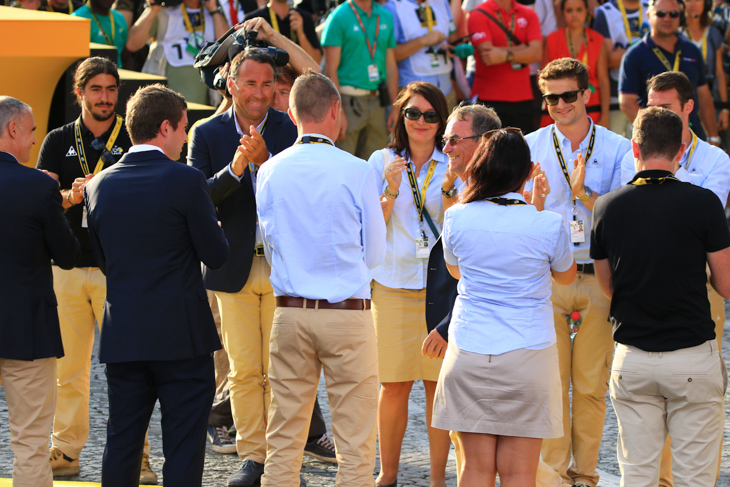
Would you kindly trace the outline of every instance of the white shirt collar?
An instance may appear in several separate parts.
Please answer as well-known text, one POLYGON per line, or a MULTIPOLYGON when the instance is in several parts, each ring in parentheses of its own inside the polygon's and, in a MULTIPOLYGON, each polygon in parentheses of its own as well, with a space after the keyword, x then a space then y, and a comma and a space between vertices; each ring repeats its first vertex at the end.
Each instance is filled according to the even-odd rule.
POLYGON ((148 144, 140 144, 136 145, 133 145, 128 151, 128 153, 133 153, 154 150, 156 150, 164 154, 164 151, 159 147, 154 145, 148 144))
MULTIPOLYGON (((594 123, 591 117, 587 117, 590 123, 589 128, 585 137, 581 142, 578 149, 579 151, 587 148, 590 138, 594 123)), ((557 134, 557 135, 562 147, 567 144, 572 146, 572 142, 561 132, 557 124, 552 124, 557 134)), ((571 151, 571 153, 575 151, 571 151)))
MULTIPOLYGON (((235 123, 235 127, 238 134, 242 136, 245 135, 240 126, 237 118, 235 114, 235 111, 232 107, 232 113, 235 123)), ((260 134, 262 128, 266 122, 267 121, 269 112, 268 113, 268 109, 267 112, 261 123, 256 127, 256 129, 260 134)))

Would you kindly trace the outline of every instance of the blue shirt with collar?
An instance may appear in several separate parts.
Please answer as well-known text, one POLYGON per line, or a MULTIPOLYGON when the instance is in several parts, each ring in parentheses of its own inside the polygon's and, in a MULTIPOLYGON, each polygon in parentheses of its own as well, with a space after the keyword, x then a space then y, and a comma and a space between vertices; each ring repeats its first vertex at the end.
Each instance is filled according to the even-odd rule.
MULTIPOLYGON (((566 229, 573 218, 572 190, 568 184, 556 154, 553 142, 553 130, 555 130, 569 174, 571 173, 578 154, 586 156, 593 126, 596 130, 594 146, 590 159, 586 161, 585 185, 597 194, 605 194, 619 187, 621 176, 621 162, 624 156, 631 148, 631 142, 601 126, 595 125, 591 120, 590 129, 576 151, 572 150, 571 142, 554 124, 527 135, 525 138, 530 148, 532 161, 539 162, 545 172, 550 188, 545 204, 545 209, 560 214, 563 218, 566 229)), ((576 262, 581 263, 592 263, 589 255, 592 214, 581 201, 576 200, 577 219, 584 222, 585 241, 577 245, 571 245, 576 262)), ((527 190, 532 186, 528 183, 527 190)))
POLYGON ((639 105, 644 108, 647 103, 647 81, 654 76, 667 71, 666 67, 652 49, 657 46, 664 55, 669 64, 673 67, 675 62, 676 53, 682 51, 678 70, 687 75, 695 90, 694 107, 690 117, 690 123, 692 128, 698 136, 704 140, 706 136, 699 119, 699 105, 697 100, 696 91, 698 87, 707 85, 705 65, 700 50, 691 42, 679 34, 674 53, 667 51, 655 44, 648 33, 642 40, 628 49, 623 58, 621 63, 618 89, 620 93, 637 95, 639 105))
MULTIPOLYGON (((259 169, 256 196, 257 209, 266 257, 272 268, 270 279, 275 296, 292 296, 336 302, 351 298, 370 299, 371 270, 382 260, 385 253, 385 225, 380 200, 380 182, 373 168, 365 161, 355 157, 328 143, 310 143, 298 143, 273 157, 259 169)), ((329 138, 316 134, 303 134, 326 138, 331 143, 329 138)))
MULTIPOLYGON (((532 204, 503 206, 487 201, 475 201, 465 204, 457 204, 446 211, 443 235, 444 258, 447 264, 459 266, 461 277, 449 332, 449 344, 470 352, 496 355, 520 349, 540 350, 554 344, 556 340, 551 299, 551 269, 561 272, 567 271, 573 262, 567 228, 557 214, 547 211, 539 212, 532 204)), ((506 193, 505 198, 524 201, 523 196, 517 193, 506 193)))

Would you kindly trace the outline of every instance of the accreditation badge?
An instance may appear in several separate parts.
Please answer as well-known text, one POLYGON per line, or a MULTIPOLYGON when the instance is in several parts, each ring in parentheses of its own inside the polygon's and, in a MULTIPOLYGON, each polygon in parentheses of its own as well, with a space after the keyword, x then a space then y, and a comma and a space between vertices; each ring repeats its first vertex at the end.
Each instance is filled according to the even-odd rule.
POLYGON ((428 238, 429 237, 423 236, 420 238, 416 239, 416 257, 420 259, 428 259, 430 255, 430 252, 428 238))
POLYGON ((368 78, 370 82, 378 82, 380 78, 378 68, 376 64, 372 64, 367 66, 368 72, 368 78))
POLYGON ((432 68, 436 68, 440 66, 439 55, 436 53, 430 53, 430 63, 432 68))
POLYGON ((584 221, 580 220, 569 221, 570 229, 570 233, 571 243, 577 244, 578 243, 585 243, 585 234, 584 221))
POLYGON ((205 42, 204 38, 202 34, 198 32, 193 32, 187 41, 186 51, 190 53, 191 55, 195 56, 199 53, 200 49, 204 44, 205 42))

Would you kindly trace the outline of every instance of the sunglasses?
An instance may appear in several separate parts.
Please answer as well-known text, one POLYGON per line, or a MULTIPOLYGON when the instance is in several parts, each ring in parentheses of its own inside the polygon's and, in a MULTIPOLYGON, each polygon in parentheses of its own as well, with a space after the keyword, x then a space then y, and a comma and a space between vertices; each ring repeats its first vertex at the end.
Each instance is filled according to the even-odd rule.
POLYGON ((482 137, 485 140, 490 138, 495 134, 500 132, 511 133, 516 133, 522 135, 522 132, 520 128, 512 127, 504 127, 506 128, 494 129, 496 130, 491 130, 483 134, 482 137))
POLYGON ((680 12, 676 10, 667 11, 665 10, 658 10, 660 11, 655 11, 655 15, 659 18, 665 18, 668 14, 670 18, 675 19, 679 17, 680 16, 680 12))
POLYGON ((578 95, 583 93, 586 89, 579 89, 581 90, 568 91, 561 94, 546 94, 542 96, 548 106, 553 106, 558 104, 560 97, 567 103, 572 103, 576 101, 578 97, 578 95))
POLYGON ((440 119, 439 115, 436 111, 432 111, 422 112, 415 108, 404 108, 403 111, 406 118, 413 121, 418 121, 422 114, 425 122, 430 124, 439 123, 440 119))
POLYGON ((115 160, 111 152, 105 148, 106 146, 105 142, 98 138, 95 138, 91 143, 92 148, 95 150, 104 150, 101 155, 101 159, 104 164, 114 164, 115 160))
POLYGON ((453 136, 449 137, 443 136, 442 141, 443 146, 445 146, 450 143, 452 147, 455 147, 460 141, 465 140, 478 138, 482 136, 482 134, 477 134, 479 135, 475 135, 466 137, 453 136))

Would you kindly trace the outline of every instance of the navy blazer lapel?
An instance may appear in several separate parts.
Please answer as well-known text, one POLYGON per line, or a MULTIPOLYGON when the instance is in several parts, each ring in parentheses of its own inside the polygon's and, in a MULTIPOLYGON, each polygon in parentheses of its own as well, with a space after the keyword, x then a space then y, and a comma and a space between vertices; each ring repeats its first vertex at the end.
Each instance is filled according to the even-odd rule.
POLYGON ((19 164, 19 162, 14 156, 9 153, 4 151, 0 151, 0 162, 5 162, 19 164))

